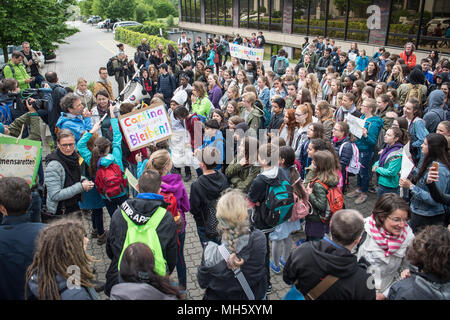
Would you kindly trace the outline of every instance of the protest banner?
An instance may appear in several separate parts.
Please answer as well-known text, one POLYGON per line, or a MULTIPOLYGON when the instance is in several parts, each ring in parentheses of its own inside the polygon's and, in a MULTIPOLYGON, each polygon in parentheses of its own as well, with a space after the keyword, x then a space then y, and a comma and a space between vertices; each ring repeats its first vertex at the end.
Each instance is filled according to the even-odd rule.
POLYGON ((34 185, 38 171, 41 158, 41 154, 42 150, 40 141, 22 139, 14 138, 15 137, 0 136, 0 178, 7 177, 19 177, 25 179, 31 188, 34 185))
POLYGON ((363 133, 363 129, 365 124, 365 120, 358 118, 350 114, 349 113, 346 117, 348 126, 349 124, 349 129, 352 134, 358 138, 361 139, 363 133))
POLYGON ((258 61, 263 61, 264 59, 264 49, 260 49, 241 46, 236 44, 231 43, 229 44, 230 48, 230 53, 231 57, 235 57, 239 59, 248 60, 257 62, 258 61))
POLYGON ((138 187, 137 189, 138 183, 138 179, 130 172, 128 168, 125 171, 125 175, 127 178, 128 182, 132 188, 138 192, 139 192, 138 187))
POLYGON ((409 175, 414 168, 415 166, 412 160, 411 161, 412 158, 410 152, 409 153, 410 142, 409 142, 403 147, 402 152, 402 164, 401 166, 400 177, 404 179, 407 179, 409 175))
POLYGON ((172 134, 172 129, 170 121, 164 105, 160 104, 156 104, 149 107, 137 110, 119 117, 119 123, 124 137, 131 152, 134 151, 154 143, 170 138, 172 134))

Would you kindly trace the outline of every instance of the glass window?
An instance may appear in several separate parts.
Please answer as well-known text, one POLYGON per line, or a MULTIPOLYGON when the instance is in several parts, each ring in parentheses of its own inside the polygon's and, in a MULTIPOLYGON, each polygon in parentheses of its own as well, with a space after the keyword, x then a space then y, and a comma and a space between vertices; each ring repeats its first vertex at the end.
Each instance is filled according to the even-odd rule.
POLYGON ((293 27, 293 33, 306 35, 307 31, 308 6, 308 0, 294 0, 293 27))
POLYGON ((420 35, 419 48, 423 50, 437 50, 443 53, 450 53, 450 31, 447 31, 450 25, 450 1, 446 0, 434 0, 434 8, 426 1, 422 21, 422 28, 420 35))
POLYGON ((249 6, 249 0, 240 0, 239 3, 239 12, 240 16, 239 25, 240 28, 248 28, 249 6))
POLYGON ((367 8, 372 4, 372 0, 361 0, 357 1, 350 1, 350 13, 348 21, 347 40, 353 40, 361 42, 368 42, 369 38, 369 30, 367 24, 368 15, 366 12, 367 8))
POLYGON ((282 31, 283 18, 284 0, 269 0, 272 2, 271 19, 270 30, 273 31, 282 31))
POLYGON ((186 0, 181 0, 181 21, 187 21, 186 12, 186 0))
POLYGON ((224 0, 225 6, 225 11, 226 21, 225 25, 227 26, 231 26, 233 25, 232 18, 232 0, 224 0))
POLYGON ((309 35, 324 35, 325 27, 325 26, 326 1, 317 0, 311 0, 310 9, 310 18, 309 35))
POLYGON ((259 0, 259 28, 257 29, 264 30, 269 30, 269 12, 270 14, 269 8, 269 4, 268 0, 259 0))
POLYGON ((388 46, 394 46, 403 47, 407 42, 411 42, 415 43, 417 35, 418 29, 418 20, 420 8, 417 7, 417 12, 411 13, 407 9, 409 0, 392 0, 392 5, 391 18, 389 23, 388 46))
POLYGON ((344 39, 345 29, 345 24, 347 8, 347 1, 337 0, 330 0, 329 15, 328 23, 327 28, 327 37, 335 39, 344 39))

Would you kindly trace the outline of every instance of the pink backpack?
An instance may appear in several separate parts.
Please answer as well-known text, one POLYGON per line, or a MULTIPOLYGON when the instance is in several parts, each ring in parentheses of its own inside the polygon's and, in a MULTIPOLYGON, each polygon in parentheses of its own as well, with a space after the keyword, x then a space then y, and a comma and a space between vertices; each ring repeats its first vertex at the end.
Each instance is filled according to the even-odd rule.
POLYGON ((312 214, 312 207, 308 200, 308 199, 303 200, 297 196, 294 191, 294 205, 292 209, 292 213, 291 217, 288 221, 295 221, 301 219, 310 214, 312 214))

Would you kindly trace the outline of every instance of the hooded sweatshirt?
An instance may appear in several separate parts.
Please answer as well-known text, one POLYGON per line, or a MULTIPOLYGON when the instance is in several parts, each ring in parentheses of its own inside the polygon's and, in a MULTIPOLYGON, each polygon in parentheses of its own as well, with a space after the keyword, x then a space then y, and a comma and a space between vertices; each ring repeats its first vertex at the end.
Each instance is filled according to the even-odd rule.
POLYGON ((197 226, 204 226, 204 222, 203 217, 209 201, 212 201, 218 199, 223 191, 228 187, 228 182, 226 176, 220 172, 216 171, 215 173, 206 175, 201 175, 196 181, 192 183, 190 193, 190 211, 194 218, 196 222, 197 226))
MULTIPOLYGON (((77 288, 68 289, 67 285, 68 281, 61 276, 56 274, 56 281, 58 286, 58 290, 61 298, 61 300, 98 300, 98 295, 92 287, 83 287, 81 286, 77 288)), ((37 299, 38 295, 38 279, 36 275, 33 275, 28 283, 29 287, 28 299, 32 300, 33 299, 37 299)))
POLYGON ((442 90, 435 90, 430 93, 428 100, 428 106, 425 110, 425 114, 423 118, 425 122, 425 126, 427 130, 431 133, 436 132, 437 127, 440 122, 446 120, 446 113, 443 108, 445 95, 442 90))
POLYGON ((188 195, 184 185, 182 179, 181 175, 177 174, 169 174, 162 177, 161 192, 172 193, 175 197, 177 201, 177 209, 181 214, 183 218, 184 222, 183 233, 186 227, 186 222, 185 213, 190 211, 190 204, 188 195))
POLYGON ((177 300, 175 296, 165 294, 159 290, 147 283, 134 283, 126 282, 117 284, 112 288, 110 296, 110 300, 177 300))
POLYGON ((67 129, 71 131, 75 136, 75 140, 77 143, 80 139, 83 132, 92 130, 92 124, 91 117, 84 118, 80 115, 76 116, 72 114, 62 112, 60 117, 55 125, 60 129, 67 129))
MULTIPOLYGON (((125 201, 114 213, 111 220, 110 229, 106 245, 106 250, 108 257, 112 260, 106 274, 106 279, 105 292, 108 296, 112 287, 118 283, 118 263, 126 237, 128 226, 122 214, 122 210, 127 214, 136 225, 144 225, 153 215, 159 206, 166 208, 168 204, 164 202, 163 196, 151 193, 140 193, 136 198, 125 201)), ((169 273, 173 272, 177 259, 177 238, 176 227, 173 216, 170 212, 166 212, 164 217, 156 229, 163 255, 166 261, 169 273)))
POLYGON ((286 263, 283 273, 283 280, 288 284, 293 284, 297 281, 296 287, 304 296, 319 283, 324 278, 328 275, 332 275, 340 279, 321 295, 317 300, 375 300, 376 294, 375 289, 369 289, 367 285, 369 277, 367 270, 368 265, 363 258, 358 263, 355 256, 347 249, 337 244, 326 237, 319 241, 311 241, 305 243, 291 254, 286 263))

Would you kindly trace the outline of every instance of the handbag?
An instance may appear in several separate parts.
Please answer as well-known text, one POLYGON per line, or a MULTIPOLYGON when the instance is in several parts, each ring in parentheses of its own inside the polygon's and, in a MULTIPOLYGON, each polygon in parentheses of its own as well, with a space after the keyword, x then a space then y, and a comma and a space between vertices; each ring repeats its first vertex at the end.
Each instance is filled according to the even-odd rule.
POLYGON ((300 291, 298 291, 294 283, 291 288, 281 300, 305 300, 304 296, 303 295, 300 291))
POLYGON ((288 292, 281 300, 316 300, 336 282, 340 279, 332 275, 328 275, 321 280, 318 284, 305 295, 298 291, 294 283, 292 287, 288 292))

